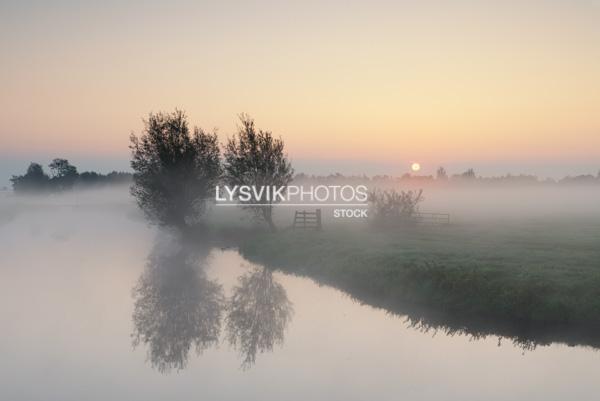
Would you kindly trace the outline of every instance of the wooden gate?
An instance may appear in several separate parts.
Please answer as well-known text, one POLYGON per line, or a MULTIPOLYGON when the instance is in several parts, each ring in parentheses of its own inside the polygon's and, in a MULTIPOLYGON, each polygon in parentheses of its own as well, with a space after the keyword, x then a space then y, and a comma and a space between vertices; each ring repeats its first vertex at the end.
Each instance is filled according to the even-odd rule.
POLYGON ((307 229, 322 230, 321 214, 321 210, 317 208, 314 212, 308 211, 295 211, 293 226, 294 229, 307 229))

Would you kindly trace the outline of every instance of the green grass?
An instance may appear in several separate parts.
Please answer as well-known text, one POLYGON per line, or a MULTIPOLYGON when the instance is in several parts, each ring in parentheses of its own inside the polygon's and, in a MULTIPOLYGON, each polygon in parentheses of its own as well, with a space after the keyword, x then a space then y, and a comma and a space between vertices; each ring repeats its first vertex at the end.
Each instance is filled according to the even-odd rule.
POLYGON ((421 227, 380 232, 366 229, 333 229, 320 232, 284 231, 275 234, 263 233, 247 238, 240 244, 240 251, 246 258, 286 272, 310 277, 319 282, 340 288, 362 301, 396 311, 405 311, 401 305, 413 305, 462 319, 480 319, 499 322, 511 322, 519 327, 548 327, 556 325, 594 327, 600 326, 600 233, 598 221, 580 220, 477 223, 461 226, 421 227))

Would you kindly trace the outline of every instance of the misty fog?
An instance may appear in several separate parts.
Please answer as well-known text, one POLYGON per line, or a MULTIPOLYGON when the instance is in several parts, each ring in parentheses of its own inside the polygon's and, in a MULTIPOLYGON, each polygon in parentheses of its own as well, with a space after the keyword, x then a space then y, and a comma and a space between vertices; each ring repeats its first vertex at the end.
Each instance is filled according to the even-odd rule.
MULTIPOLYGON (((263 399, 308 399, 317 391, 327 393, 331 399, 359 400, 368 398, 391 399, 416 382, 434 383, 425 398, 463 399, 451 391, 460 385, 475 396, 489 398, 489 385, 501 394, 528 398, 533 392, 542 398, 559 400, 571 395, 561 381, 586 393, 595 392, 597 355, 586 348, 567 348, 555 344, 529 352, 509 345, 500 348, 494 335, 474 342, 469 336, 423 333, 410 327, 403 317, 359 303, 338 290, 316 285, 311 279, 267 272, 262 266, 245 261, 234 248, 210 247, 148 224, 124 186, 99 190, 82 190, 47 196, 18 197, 5 193, 0 196, 0 315, 4 317, 0 337, 0 387, 6 399, 108 399, 127 392, 129 399, 156 399, 190 397, 236 399, 251 394, 264 394, 263 399), (250 290, 262 280, 277 291, 267 311, 284 295, 281 317, 263 313, 248 322, 243 302, 256 302, 250 290), (546 368, 551 360, 553 366, 570 366, 569 371, 559 370, 560 381, 531 377, 530 372, 546 368), (495 379, 483 377, 491 361, 504 373, 495 379), (221 323, 202 317, 207 304, 220 314, 221 323), (280 389, 267 395, 260 390, 275 381, 280 389), (365 386, 354 383, 349 377, 360 377, 365 386), (238 304, 228 302, 238 291, 238 304), (260 333, 249 329, 248 324, 261 328, 260 333), (58 389, 69 389, 69 398, 58 389), (135 347, 133 339, 141 335, 135 347)), ((431 227, 427 230, 453 230, 455 226, 483 225, 490 230, 499 225, 521 227, 523 221, 553 222, 568 219, 584 222, 600 218, 600 189, 595 187, 537 188, 427 188, 421 210, 451 213, 450 227, 431 227)), ((242 210, 212 206, 208 221, 250 227, 254 224, 242 210)), ((344 222, 346 228, 361 230, 368 226, 365 221, 334 221, 324 208, 324 231, 344 222)), ((289 225, 295 208, 277 207, 276 219, 282 229, 289 225)))
MULTIPOLYGON (((424 200, 418 209, 423 212, 448 213, 452 223, 465 224, 473 223, 504 224, 512 223, 518 225, 528 221, 553 223, 564 219, 588 221, 600 220, 600 186, 592 185, 552 186, 426 186, 423 192, 424 200)), ((16 196, 9 192, 0 193, 0 239, 17 236, 19 231, 27 229, 31 232, 44 231, 66 235, 70 230, 70 219, 81 219, 99 230, 106 223, 102 216, 107 213, 115 213, 127 220, 136 221, 145 227, 144 218, 124 185, 100 189, 77 190, 45 196, 16 196)), ((224 208, 212 205, 207 216, 208 222, 221 222, 233 225, 251 225, 255 224, 248 214, 238 208, 224 208)), ((314 210, 316 206, 308 204, 307 208, 278 205, 274 214, 279 226, 283 228, 291 225, 294 211, 302 209, 314 210)), ((359 228, 368 224, 365 219, 332 218, 334 207, 322 207, 323 219, 329 224, 343 223, 359 228)), ((329 181, 327 185, 348 185, 348 182, 329 181)), ((394 185, 395 189, 406 189, 401 185, 394 185)), ((371 183, 370 188, 376 187, 371 183)))

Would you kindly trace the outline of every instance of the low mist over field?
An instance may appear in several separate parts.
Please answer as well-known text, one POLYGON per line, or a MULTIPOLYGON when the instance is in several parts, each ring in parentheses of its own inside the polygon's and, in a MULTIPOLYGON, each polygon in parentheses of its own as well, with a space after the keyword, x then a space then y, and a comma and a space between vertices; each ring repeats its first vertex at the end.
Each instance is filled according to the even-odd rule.
POLYGON ((567 217, 585 215, 600 217, 600 186, 546 187, 509 187, 459 188, 430 188, 425 191, 425 200, 422 207, 423 210, 444 211, 453 215, 459 220, 463 219, 478 218, 488 220, 512 218, 519 219, 531 217, 552 219, 558 217, 567 217))
MULTIPOLYGON (((600 185, 576 185, 572 186, 430 186, 423 189, 424 200, 420 206, 421 211, 426 212, 449 213, 453 223, 482 222, 490 223, 512 221, 516 224, 525 220, 551 221, 558 219, 600 219, 600 185)), ((123 213, 129 218, 143 220, 143 216, 137 209, 134 200, 126 186, 119 186, 102 189, 77 190, 46 196, 16 196, 9 192, 0 193, 0 224, 5 225, 14 218, 33 219, 33 214, 47 213, 54 214, 54 225, 68 225, 68 220, 61 223, 60 216, 66 211, 75 211, 86 219, 85 212, 112 211, 123 213)), ((212 205, 207 216, 209 220, 215 220, 248 222, 248 217, 238 208, 224 208, 212 205)), ((275 217, 283 227, 290 225, 294 211, 303 207, 275 206, 275 217)), ((322 207, 324 218, 332 215, 333 207, 322 207)), ((327 185, 344 185, 344 181, 328 181, 327 185)), ((388 185, 384 188, 404 189, 402 185, 388 185)), ((366 222, 360 219, 354 219, 357 227, 366 222)), ((319 206, 309 205, 307 209, 313 210, 319 206)), ((3 234, 10 235, 4 226, 3 234)), ((312 185, 320 185, 316 180, 312 185)), ((302 185, 311 185, 304 181, 302 185)))

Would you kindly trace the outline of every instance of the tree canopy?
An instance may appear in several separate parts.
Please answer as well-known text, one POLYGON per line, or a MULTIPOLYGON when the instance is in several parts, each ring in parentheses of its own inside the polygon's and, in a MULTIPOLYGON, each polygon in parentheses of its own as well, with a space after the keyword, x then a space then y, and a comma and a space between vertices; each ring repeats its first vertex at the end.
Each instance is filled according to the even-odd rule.
POLYGON ((43 168, 40 164, 32 162, 29 166, 26 173, 24 175, 18 176, 13 175, 10 180, 12 183, 14 191, 18 193, 27 193, 46 190, 49 185, 50 177, 44 172, 43 168))
MULTIPOLYGON (((268 186, 287 186, 292 179, 294 171, 284 151, 284 141, 280 138, 274 138, 271 132, 260 130, 255 127, 254 120, 243 113, 240 117, 240 125, 236 134, 228 140, 224 153, 224 180, 229 185, 268 186)), ((253 200, 254 203, 265 204, 261 206, 250 206, 249 208, 257 217, 263 219, 274 231, 275 227, 272 216, 272 200, 266 198, 266 193, 263 198, 253 200)))
POLYGON ((146 121, 143 134, 139 137, 132 134, 130 147, 132 152, 131 166, 134 171, 134 181, 131 192, 135 197, 139 206, 152 221, 161 225, 185 226, 197 222, 205 211, 207 201, 221 174, 220 153, 216 134, 210 134, 197 127, 192 134, 189 129, 185 112, 177 110, 172 113, 151 113, 146 121))

